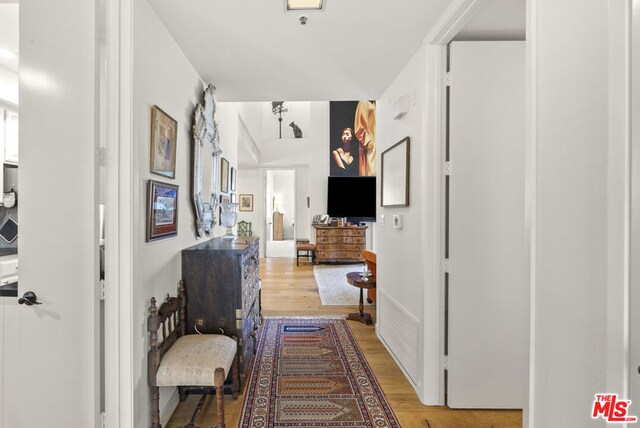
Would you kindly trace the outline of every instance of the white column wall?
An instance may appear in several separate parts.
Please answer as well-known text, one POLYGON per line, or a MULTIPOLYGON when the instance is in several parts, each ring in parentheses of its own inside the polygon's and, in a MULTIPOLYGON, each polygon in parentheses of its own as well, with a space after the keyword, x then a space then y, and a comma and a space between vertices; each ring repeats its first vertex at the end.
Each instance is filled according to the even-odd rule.
POLYGON ((530 37, 535 46, 533 75, 537 85, 533 93, 534 112, 537 116, 533 124, 537 137, 537 166, 536 171, 534 256, 532 292, 532 343, 530 415, 530 427, 602 426, 602 422, 592 421, 590 412, 595 393, 603 392, 606 386, 607 360, 607 163, 608 143, 607 44, 607 3, 599 0, 568 0, 564 1, 534 0, 531 6, 535 21, 530 37))

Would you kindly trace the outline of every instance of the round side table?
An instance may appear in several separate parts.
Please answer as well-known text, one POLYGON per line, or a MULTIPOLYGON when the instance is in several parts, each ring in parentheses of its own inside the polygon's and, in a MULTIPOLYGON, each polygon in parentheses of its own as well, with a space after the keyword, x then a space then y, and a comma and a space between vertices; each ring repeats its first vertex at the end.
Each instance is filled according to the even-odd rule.
POLYGON ((347 319, 363 322, 367 325, 372 325, 373 323, 370 314, 364 312, 364 307, 363 290, 376 287, 376 276, 370 276, 366 278, 361 277, 359 272, 351 272, 347 274, 347 279, 348 283, 360 289, 359 309, 359 313, 353 313, 348 315, 347 319))

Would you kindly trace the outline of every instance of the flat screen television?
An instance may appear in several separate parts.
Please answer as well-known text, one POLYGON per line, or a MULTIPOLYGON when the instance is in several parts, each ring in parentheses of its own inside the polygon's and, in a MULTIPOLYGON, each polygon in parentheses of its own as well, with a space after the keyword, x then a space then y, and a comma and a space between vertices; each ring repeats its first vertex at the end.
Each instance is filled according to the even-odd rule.
POLYGON ((327 214, 332 217, 347 217, 348 221, 353 223, 364 222, 375 222, 376 218, 376 177, 348 177, 328 176, 328 185, 327 214))

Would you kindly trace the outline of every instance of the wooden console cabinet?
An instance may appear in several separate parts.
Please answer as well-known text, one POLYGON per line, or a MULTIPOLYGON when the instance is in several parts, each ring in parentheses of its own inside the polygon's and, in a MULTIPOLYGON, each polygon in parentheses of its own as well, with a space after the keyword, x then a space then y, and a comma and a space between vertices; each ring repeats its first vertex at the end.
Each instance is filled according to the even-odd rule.
POLYGON ((196 325, 199 332, 220 334, 223 329, 225 335, 238 337, 240 388, 243 388, 250 375, 257 347, 258 331, 261 321, 260 281, 259 274, 259 237, 239 237, 231 241, 216 238, 182 250, 182 276, 185 282, 187 298, 187 334, 196 333, 196 325))
POLYGON ((365 249, 366 239, 366 232, 367 226, 358 226, 342 227, 322 226, 316 225, 316 256, 315 260, 319 263, 340 262, 363 262, 364 260, 361 255, 361 251, 365 249))

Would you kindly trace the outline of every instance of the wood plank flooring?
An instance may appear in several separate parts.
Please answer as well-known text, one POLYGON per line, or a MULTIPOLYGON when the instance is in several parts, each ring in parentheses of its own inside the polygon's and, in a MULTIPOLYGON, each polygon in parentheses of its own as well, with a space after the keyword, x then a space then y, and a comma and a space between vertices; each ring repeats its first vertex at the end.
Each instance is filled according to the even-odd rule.
MULTIPOLYGON (((452 410, 443 406, 425 406, 421 404, 415 392, 389 354, 376 336, 374 326, 367 326, 359 322, 348 321, 356 339, 382 388, 402 427, 411 428, 513 428, 522 426, 522 411, 471 410, 452 410)), ((296 267, 295 259, 279 259, 261 259, 260 275, 263 283, 262 298, 264 316, 307 316, 340 315, 357 311, 357 302, 352 306, 322 306, 317 289, 311 264, 301 261, 300 266, 296 267)), ((185 402, 180 403, 166 428, 181 428, 188 422, 198 400, 198 396, 190 396, 185 402)), ((225 416, 227 428, 236 428, 244 398, 241 394, 235 402, 230 396, 225 396, 225 416)), ((196 424, 201 427, 214 427, 215 415, 214 398, 210 396, 196 424)), ((364 310, 369 310, 375 322, 375 307, 371 306, 364 310)))

